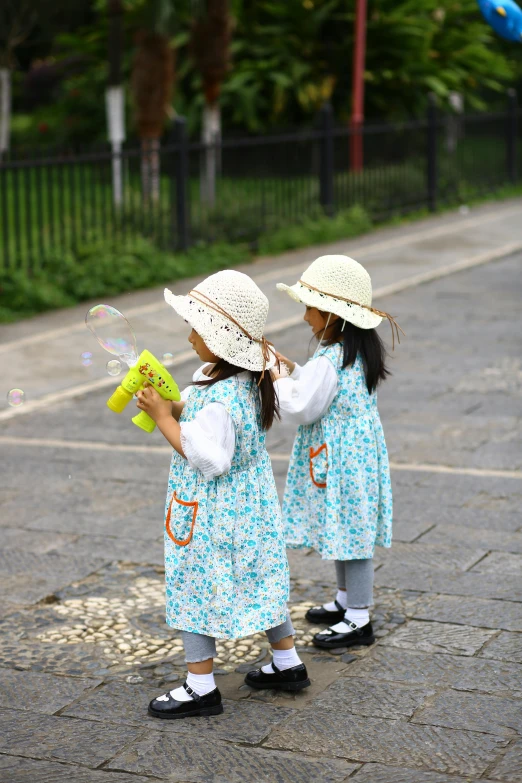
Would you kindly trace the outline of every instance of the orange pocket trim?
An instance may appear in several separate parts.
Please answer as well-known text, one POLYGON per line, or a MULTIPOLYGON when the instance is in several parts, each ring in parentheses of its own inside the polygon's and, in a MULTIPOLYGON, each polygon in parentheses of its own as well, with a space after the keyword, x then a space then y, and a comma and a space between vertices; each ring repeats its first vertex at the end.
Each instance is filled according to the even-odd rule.
POLYGON ((166 517, 166 530, 168 535, 174 543, 180 546, 187 546, 191 541, 193 536, 196 519, 198 511, 198 501, 190 502, 186 502, 178 498, 176 493, 174 490, 166 517), (172 503, 174 500, 180 505, 193 508, 193 512, 190 532, 187 538, 183 540, 176 539, 173 534, 170 526, 172 503))
POLYGON ((326 483, 320 483, 315 480, 313 469, 313 459, 319 455, 324 449, 328 457, 328 451, 326 442, 316 450, 310 447, 310 462, 309 466, 311 479, 314 485, 320 488, 326 488, 327 484, 326 483))

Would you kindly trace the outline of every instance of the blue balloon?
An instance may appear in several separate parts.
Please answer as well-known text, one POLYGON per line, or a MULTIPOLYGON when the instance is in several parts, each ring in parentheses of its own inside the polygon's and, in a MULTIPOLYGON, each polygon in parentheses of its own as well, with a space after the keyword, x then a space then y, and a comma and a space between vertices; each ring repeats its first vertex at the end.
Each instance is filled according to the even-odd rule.
POLYGON ((499 35, 503 38, 510 41, 522 42, 522 10, 518 4, 512 0, 478 0, 479 7, 485 20, 495 31, 499 35))

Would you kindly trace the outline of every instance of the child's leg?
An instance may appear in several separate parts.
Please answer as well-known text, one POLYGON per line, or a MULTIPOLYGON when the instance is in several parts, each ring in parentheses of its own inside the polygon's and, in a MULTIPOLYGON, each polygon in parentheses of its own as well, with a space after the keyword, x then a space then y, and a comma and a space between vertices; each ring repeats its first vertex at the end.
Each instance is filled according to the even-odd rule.
MULTIPOLYGON (((294 638, 295 631, 292 624, 289 613, 287 613, 287 619, 281 624, 265 632, 272 647, 273 662, 277 668, 281 671, 300 665, 302 662, 295 649, 294 638)), ((266 673, 273 673, 272 663, 261 668, 266 673)))
POLYGON ((272 647, 273 662, 250 672, 246 675, 245 682, 253 688, 262 689, 276 689, 296 692, 311 685, 306 668, 297 654, 294 643, 294 636, 295 632, 288 611, 287 618, 282 624, 266 631, 267 637, 272 647))
POLYGON ((345 619, 361 627, 369 622, 369 608, 373 603, 373 594, 374 570, 373 559, 367 559, 363 560, 357 560, 345 561, 345 576, 347 607, 345 614, 345 619))
POLYGON ((213 659, 216 653, 215 639, 205 635, 186 632, 182 632, 188 670, 188 674, 184 685, 166 693, 152 700, 149 705, 149 713, 155 717, 173 719, 178 718, 217 715, 223 712, 220 693, 215 684, 213 672, 213 659))
POLYGON ((364 644, 368 645, 374 643, 374 636, 368 610, 373 603, 373 589, 374 571, 372 558, 363 560, 356 560, 342 561, 344 566, 347 608, 344 613, 344 617, 333 624, 325 631, 320 632, 314 636, 314 645, 328 649, 331 648, 364 644))
POLYGON ((336 597, 334 601, 323 604, 324 609, 329 612, 335 612, 339 611, 339 606, 346 610, 347 606, 346 575, 345 564, 348 561, 337 561, 339 560, 335 561, 334 560, 336 573, 337 587, 338 588, 336 597))
POLYGON ((343 620, 345 611, 347 607, 347 603, 345 561, 335 560, 335 565, 337 585, 338 588, 335 600, 309 609, 306 614, 306 619, 310 622, 315 624, 324 623, 328 625, 334 624, 343 620))
MULTIPOLYGON (((185 659, 187 663, 188 673, 186 683, 199 696, 205 695, 216 688, 213 672, 213 660, 216 654, 216 645, 214 637, 182 631, 182 636, 185 652, 185 659)), ((185 701, 192 698, 182 686, 171 692, 172 696, 179 701, 185 701)))

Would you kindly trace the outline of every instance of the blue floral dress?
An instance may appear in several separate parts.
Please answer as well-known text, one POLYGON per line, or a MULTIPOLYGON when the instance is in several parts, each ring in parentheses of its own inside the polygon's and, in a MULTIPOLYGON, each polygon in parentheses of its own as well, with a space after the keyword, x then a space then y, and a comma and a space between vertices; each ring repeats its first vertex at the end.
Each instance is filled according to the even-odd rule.
POLYGON ((377 404, 377 395, 368 393, 362 361, 359 356, 352 367, 342 369, 342 345, 336 344, 321 351, 336 367, 338 378, 338 390, 327 413, 314 424, 299 426, 293 448, 283 502, 283 516, 287 545, 292 548, 309 547, 316 549, 324 560, 345 560, 373 558, 375 546, 391 547, 392 515, 392 495, 388 456, 377 404))
POLYGON ((223 404, 235 424, 235 449, 230 471, 207 481, 199 470, 191 468, 187 460, 174 451, 171 463, 166 502, 165 547, 166 591, 166 621, 173 628, 228 639, 242 637, 277 626, 286 620, 289 585, 289 573, 279 504, 271 464, 265 445, 265 434, 260 425, 260 401, 256 385, 232 377, 208 387, 192 386, 179 421, 191 421, 204 406, 217 402, 223 404))

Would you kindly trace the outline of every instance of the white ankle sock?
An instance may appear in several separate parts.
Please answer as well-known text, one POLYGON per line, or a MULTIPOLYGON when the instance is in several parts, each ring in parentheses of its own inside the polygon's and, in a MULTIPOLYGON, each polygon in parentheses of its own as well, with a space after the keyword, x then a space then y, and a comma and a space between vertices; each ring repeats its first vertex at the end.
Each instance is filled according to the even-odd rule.
MULTIPOLYGON (((335 600, 340 604, 342 608, 347 609, 347 597, 346 590, 340 590, 340 588, 337 592, 336 598, 335 600)), ((338 611, 338 607, 336 606, 335 602, 328 602, 330 603, 323 604, 323 608, 329 611, 338 611)))
POLYGON ((347 607, 345 613, 345 620, 348 622, 352 622, 358 626, 359 628, 369 623, 370 620, 368 608, 353 608, 347 607))
MULTIPOLYGON (((277 668, 281 671, 294 667, 302 663, 302 662, 298 655, 295 646, 288 650, 280 650, 272 649, 273 662, 277 668)), ((271 663, 262 667, 262 671, 269 674, 274 672, 271 663)))
MULTIPOLYGON (((196 693, 201 696, 205 695, 215 689, 216 687, 213 673, 208 674, 198 675, 188 672, 186 681, 188 686, 196 693)), ((192 696, 189 695, 183 687, 180 687, 171 691, 170 694, 173 698, 179 701, 188 701, 192 700, 192 696)))

